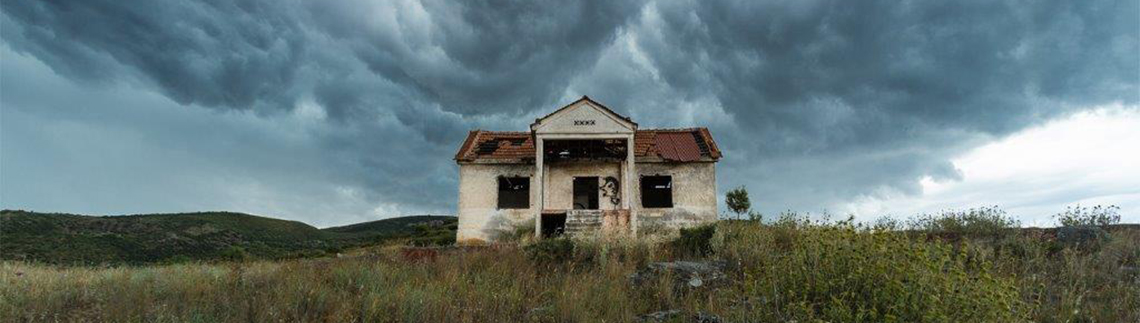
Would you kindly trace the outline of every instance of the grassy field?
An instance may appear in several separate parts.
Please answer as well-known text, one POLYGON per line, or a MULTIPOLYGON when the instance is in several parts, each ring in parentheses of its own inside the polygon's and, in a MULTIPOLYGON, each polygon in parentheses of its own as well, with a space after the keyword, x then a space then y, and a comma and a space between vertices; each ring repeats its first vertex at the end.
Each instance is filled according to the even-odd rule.
POLYGON ((885 220, 873 226, 839 222, 814 222, 791 216, 770 224, 747 221, 722 221, 709 230, 694 230, 673 236, 617 241, 592 239, 507 242, 487 247, 406 250, 394 245, 356 249, 339 258, 107 267, 55 266, 7 260, 0 267, 0 311, 6 321, 135 321, 182 322, 293 321, 544 322, 635 322, 641 314, 676 309, 672 321, 691 322, 695 316, 714 317, 727 322, 816 321, 859 322, 1140 322, 1140 285, 1137 268, 1140 257, 1140 227, 1120 225, 1085 228, 1094 233, 1075 240, 1072 232, 1059 229, 1016 229, 986 213, 979 217, 965 213, 914 221, 909 227, 885 220), (668 275, 647 282, 633 283, 628 276, 650 263, 682 259, 725 261, 725 282, 694 288, 678 287, 668 275))

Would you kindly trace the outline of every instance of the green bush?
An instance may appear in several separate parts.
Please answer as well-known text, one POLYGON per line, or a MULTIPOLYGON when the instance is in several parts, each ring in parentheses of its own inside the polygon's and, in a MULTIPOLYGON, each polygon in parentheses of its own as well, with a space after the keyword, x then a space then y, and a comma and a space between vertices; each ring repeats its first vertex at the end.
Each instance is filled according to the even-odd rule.
POLYGON ((1118 207, 1114 205, 1106 206, 1098 205, 1091 208, 1078 206, 1074 207, 1068 207, 1065 212, 1054 215, 1054 216, 1062 226, 1070 227, 1077 226, 1108 226, 1120 223, 1121 218, 1118 207))
POLYGON ((456 235, 452 232, 444 232, 446 233, 435 234, 427 236, 413 237, 408 240, 407 245, 412 246, 424 247, 433 246, 447 246, 454 245, 456 241, 456 235))
POLYGON ((574 264, 587 262, 590 258, 585 252, 579 252, 578 248, 573 240, 566 238, 553 238, 540 240, 523 248, 528 259, 537 264, 544 265, 574 264))
POLYGON ((1018 227, 1020 223, 997 206, 970 209, 966 211, 949 211, 934 215, 924 215, 911 220, 909 224, 912 229, 921 230, 931 233, 942 234, 947 233, 959 235, 980 236, 990 236, 997 235, 1012 227, 1018 227))
POLYGON ((966 255, 963 250, 939 241, 920 242, 910 239, 905 233, 876 231, 849 224, 829 225, 800 223, 795 226, 762 226, 745 224, 733 229, 733 239, 725 242, 725 254, 733 262, 741 264, 743 281, 738 289, 725 291, 726 297, 748 299, 752 309, 739 314, 741 319, 760 321, 905 322, 1009 322, 1021 320, 1025 309, 1013 279, 996 277, 990 273, 991 264, 966 255))
POLYGON ((680 257, 703 257, 711 254, 713 250, 711 241, 716 231, 716 226, 712 224, 697 227, 680 229, 680 233, 679 237, 670 243, 673 254, 680 257))
POLYGON ((240 246, 230 246, 230 247, 222 251, 221 256, 222 259, 233 261, 243 261, 250 260, 252 257, 250 253, 244 248, 240 246))

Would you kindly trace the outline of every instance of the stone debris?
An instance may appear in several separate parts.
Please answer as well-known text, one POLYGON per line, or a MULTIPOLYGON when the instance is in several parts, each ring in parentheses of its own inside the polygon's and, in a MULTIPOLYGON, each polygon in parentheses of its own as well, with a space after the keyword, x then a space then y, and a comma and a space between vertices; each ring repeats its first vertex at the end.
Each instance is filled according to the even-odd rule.
POLYGON ((718 316, 703 312, 698 312, 694 317, 694 322, 699 323, 719 323, 723 322, 718 316))
MULTIPOLYGON (((682 315, 682 311, 674 309, 672 310, 661 311, 639 315, 637 319, 641 322, 662 322, 673 321, 682 315)), ((717 316, 703 312, 699 312, 691 317, 691 322, 698 323, 719 323, 724 322, 717 316)))
POLYGON ((681 310, 668 310, 666 311, 661 311, 645 314, 639 315, 638 318, 641 322, 664 322, 672 319, 681 315, 681 310))
POLYGON ((692 261, 676 261, 672 262, 659 262, 650 264, 637 272, 629 276, 630 281, 635 285, 642 285, 655 283, 662 275, 670 274, 674 283, 674 287, 680 289, 694 289, 719 285, 724 282, 727 278, 724 272, 727 263, 723 261, 708 261, 704 262, 692 261))

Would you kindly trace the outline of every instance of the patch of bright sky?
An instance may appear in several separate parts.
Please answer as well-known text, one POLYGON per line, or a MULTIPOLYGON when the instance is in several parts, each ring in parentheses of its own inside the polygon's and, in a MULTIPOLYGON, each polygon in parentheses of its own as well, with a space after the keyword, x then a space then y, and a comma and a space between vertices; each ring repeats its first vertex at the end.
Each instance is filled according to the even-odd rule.
POLYGON ((872 220, 882 215, 903 219, 918 214, 996 205, 1021 221, 1023 226, 1054 226, 1055 222, 1052 216, 1070 206, 1118 205, 1124 223, 1140 223, 1140 108, 1117 105, 1097 108, 1035 127, 980 147, 954 160, 952 164, 964 174, 961 181, 935 181, 929 178, 922 180, 923 193, 918 196, 909 196, 896 192, 887 191, 841 206, 840 214, 854 214, 859 220, 872 220))

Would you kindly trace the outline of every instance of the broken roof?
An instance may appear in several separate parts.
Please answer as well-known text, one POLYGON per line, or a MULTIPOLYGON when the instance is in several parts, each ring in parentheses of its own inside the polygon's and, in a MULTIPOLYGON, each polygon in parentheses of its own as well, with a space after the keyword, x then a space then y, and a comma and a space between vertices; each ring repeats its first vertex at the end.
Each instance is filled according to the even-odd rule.
MULTIPOLYGON (((707 128, 700 128, 672 129, 655 129, 637 130, 634 135, 634 155, 641 161, 656 160, 682 162, 697 161, 703 159, 715 161, 722 156, 707 128)), ((534 140, 530 132, 510 132, 475 130, 470 132, 454 158, 460 162, 468 162, 485 161, 511 163, 519 163, 534 162, 535 150, 534 140)))

